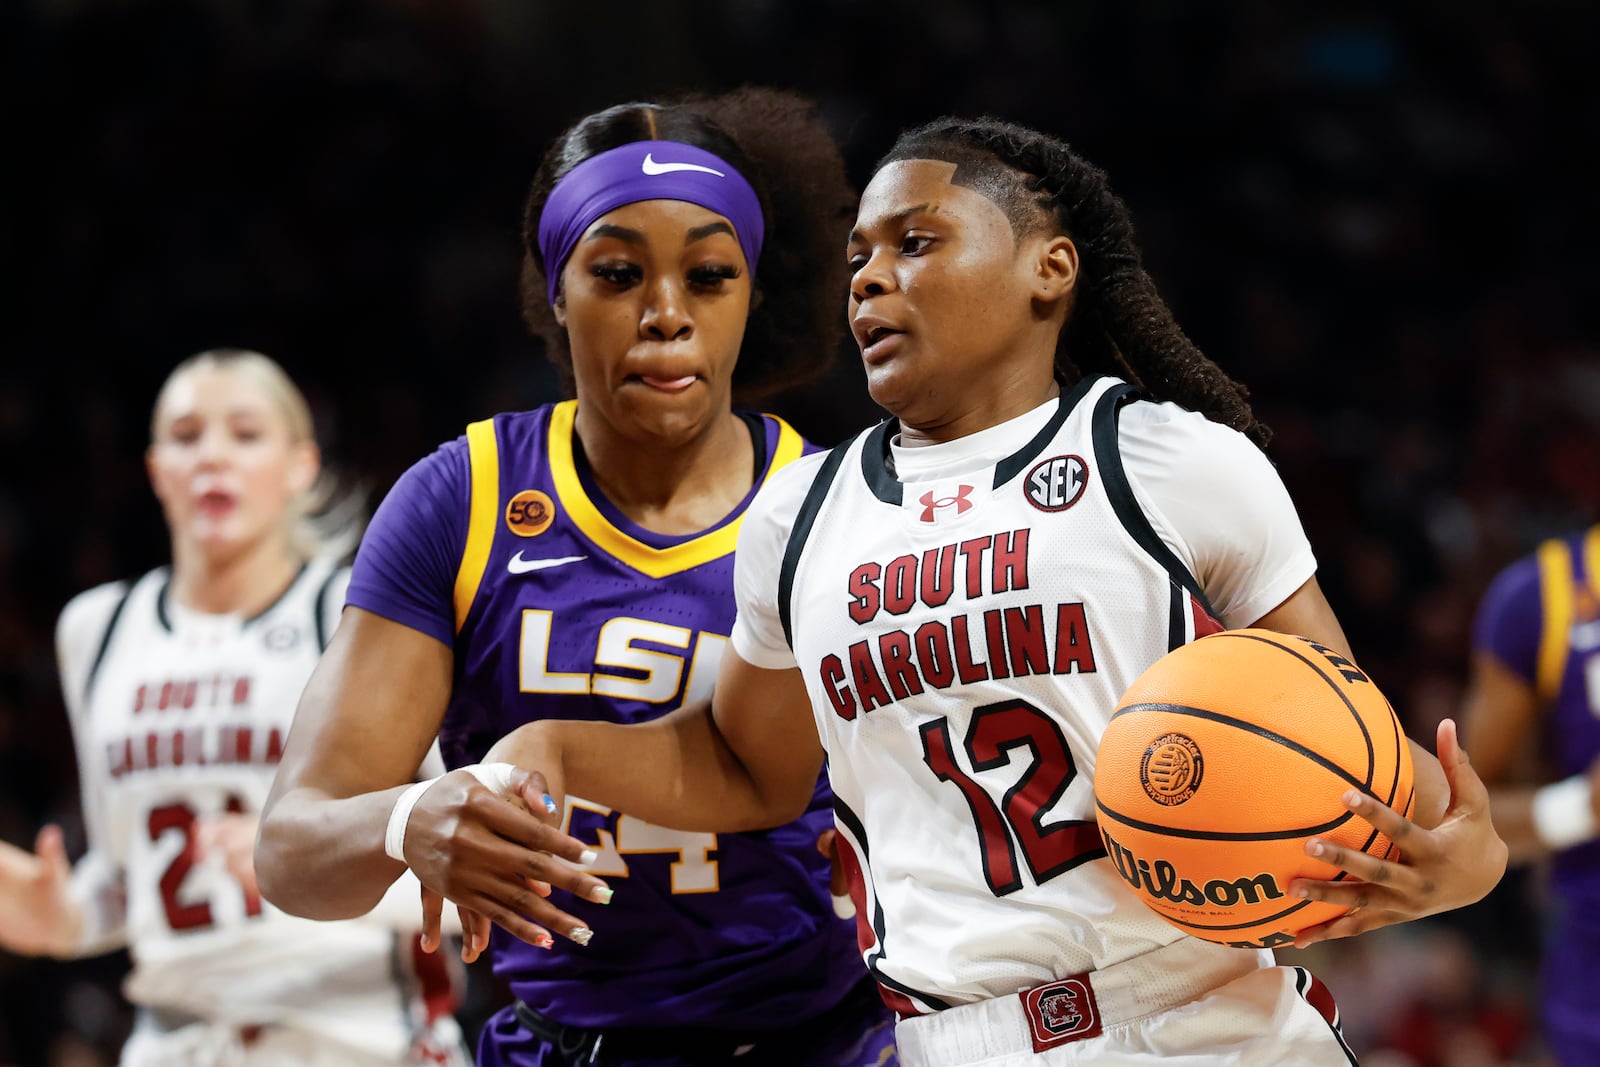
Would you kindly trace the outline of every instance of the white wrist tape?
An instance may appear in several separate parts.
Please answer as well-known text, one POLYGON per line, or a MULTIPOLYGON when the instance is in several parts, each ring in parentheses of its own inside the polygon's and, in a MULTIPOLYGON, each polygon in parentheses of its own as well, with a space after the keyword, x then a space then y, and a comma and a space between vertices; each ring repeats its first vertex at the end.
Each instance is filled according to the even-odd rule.
POLYGON ((1595 814, 1590 783, 1586 775, 1578 775, 1538 789, 1533 798, 1532 819, 1536 835, 1545 846, 1553 850, 1565 849, 1600 836, 1600 821, 1595 814))
MULTIPOLYGON (((388 856, 402 863, 406 862, 403 850, 406 830, 413 808, 424 792, 438 781, 437 777, 412 784, 397 799, 391 811, 385 833, 385 851, 388 856)), ((507 763, 492 763, 466 766, 458 769, 469 772, 487 787, 506 799, 518 800, 512 789, 514 766, 507 763)))
POLYGON ((411 784, 397 799, 391 811, 385 834, 385 851, 388 856, 403 863, 406 862, 403 850, 406 828, 413 808, 424 792, 440 779, 434 778, 411 784))

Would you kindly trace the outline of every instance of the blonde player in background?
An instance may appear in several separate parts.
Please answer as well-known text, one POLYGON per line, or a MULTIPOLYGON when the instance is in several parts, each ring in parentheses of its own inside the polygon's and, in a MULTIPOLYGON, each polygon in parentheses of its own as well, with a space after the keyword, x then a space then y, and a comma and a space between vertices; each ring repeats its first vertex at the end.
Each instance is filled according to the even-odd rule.
POLYGON ((306 399, 274 360, 247 350, 213 350, 192 357, 170 373, 155 405, 146 464, 170 532, 173 565, 83 592, 67 605, 56 628, 60 672, 77 748, 89 852, 70 868, 60 828, 44 827, 33 854, 0 843, 0 946, 22 954, 80 958, 127 946, 134 964, 124 990, 137 1009, 134 1030, 120 1057, 123 1066, 365 1067, 466 1062, 445 956, 414 953, 418 887, 404 880, 367 919, 319 924, 287 916, 260 898, 251 861, 255 829, 301 690, 340 615, 349 571, 336 562, 353 540, 354 522, 340 538, 307 521, 320 479, 320 459, 306 399))

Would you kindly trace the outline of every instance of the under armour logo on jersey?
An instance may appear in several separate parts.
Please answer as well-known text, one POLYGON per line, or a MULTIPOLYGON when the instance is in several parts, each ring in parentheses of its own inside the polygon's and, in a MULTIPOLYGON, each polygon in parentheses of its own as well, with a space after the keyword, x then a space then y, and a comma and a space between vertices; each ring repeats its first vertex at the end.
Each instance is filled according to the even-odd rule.
POLYGON ((934 523, 937 510, 954 506, 958 515, 963 514, 974 506, 968 498, 974 487, 961 483, 957 488, 955 495, 936 498, 932 490, 923 493, 918 500, 925 506, 919 519, 924 523, 934 523))
POLYGON ((1065 510, 1077 502, 1087 485, 1089 471, 1083 459, 1075 454, 1049 458, 1035 465, 1025 478, 1024 485, 1028 500, 1038 509, 1051 512, 1065 510))

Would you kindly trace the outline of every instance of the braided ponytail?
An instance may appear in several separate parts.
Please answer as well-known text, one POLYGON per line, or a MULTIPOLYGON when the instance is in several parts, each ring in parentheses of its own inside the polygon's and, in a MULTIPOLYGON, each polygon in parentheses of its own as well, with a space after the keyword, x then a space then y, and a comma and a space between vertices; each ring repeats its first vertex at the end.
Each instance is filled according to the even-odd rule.
POLYGON ((1143 386, 1155 399, 1174 401, 1241 432, 1261 448, 1270 440, 1270 430, 1256 419, 1248 402, 1248 390, 1205 356, 1180 328, 1144 267, 1127 207, 1111 189, 1106 175, 1057 138, 993 118, 970 120, 943 118, 903 134, 874 170, 896 160, 931 159, 957 164, 955 183, 978 188, 1001 208, 1020 237, 1053 226, 1072 238, 1080 254, 1080 277, 1076 304, 1059 339, 1056 355, 1058 373, 1064 377, 1098 373, 1114 374, 1143 386))

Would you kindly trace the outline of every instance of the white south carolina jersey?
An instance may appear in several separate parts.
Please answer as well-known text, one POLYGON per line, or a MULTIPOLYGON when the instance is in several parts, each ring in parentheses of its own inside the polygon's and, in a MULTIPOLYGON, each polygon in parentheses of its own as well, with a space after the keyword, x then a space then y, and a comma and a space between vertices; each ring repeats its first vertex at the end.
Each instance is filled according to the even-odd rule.
POLYGON ((903 448, 886 422, 833 450, 797 461, 751 508, 738 549, 736 651, 756 667, 801 669, 827 756, 865 958, 890 1003, 904 1016, 1016 993, 1049 981, 1110 966, 1186 937, 1139 901, 1110 859, 1096 821, 1092 779, 1097 743, 1123 691, 1156 658, 1208 631, 1252 623, 1303 585, 1316 568, 1292 504, 1267 459, 1241 435, 1173 405, 1144 402, 1126 383, 1102 376, 1015 420, 948 444, 903 448))
POLYGON ((398 1060, 411 1044, 417 996, 410 941, 378 921, 316 922, 286 915, 232 878, 218 854, 196 861, 195 835, 201 822, 228 813, 258 814, 266 800, 300 696, 342 609, 348 571, 320 559, 307 564, 278 600, 255 617, 208 615, 186 610, 168 595, 169 571, 161 568, 133 582, 104 585, 76 596, 63 612, 56 632, 61 673, 77 749, 89 852, 74 868, 74 883, 89 908, 86 954, 128 945, 133 965, 124 992, 138 1006, 215 1021, 293 1026, 398 1060))

